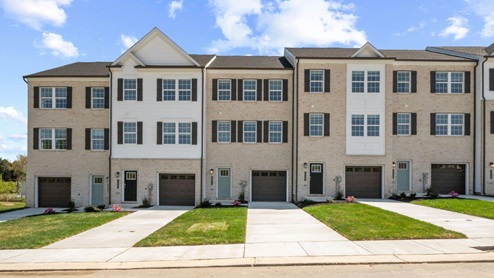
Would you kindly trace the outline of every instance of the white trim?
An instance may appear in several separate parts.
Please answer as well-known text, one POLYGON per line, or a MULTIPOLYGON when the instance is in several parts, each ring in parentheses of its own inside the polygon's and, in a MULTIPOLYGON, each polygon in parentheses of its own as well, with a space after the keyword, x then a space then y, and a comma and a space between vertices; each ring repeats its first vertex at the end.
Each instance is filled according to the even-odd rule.
POLYGON ((156 195, 157 199, 156 202, 157 206, 160 206, 160 197, 159 192, 160 194, 159 190, 160 184, 160 174, 158 171, 156 174, 156 195))
POLYGON ((355 57, 359 57, 361 53, 365 51, 365 50, 369 50, 370 52, 374 52, 377 56, 381 58, 385 58, 385 56, 376 48, 369 42, 367 42, 362 46, 361 46, 359 50, 354 53, 351 57, 353 58, 355 57))

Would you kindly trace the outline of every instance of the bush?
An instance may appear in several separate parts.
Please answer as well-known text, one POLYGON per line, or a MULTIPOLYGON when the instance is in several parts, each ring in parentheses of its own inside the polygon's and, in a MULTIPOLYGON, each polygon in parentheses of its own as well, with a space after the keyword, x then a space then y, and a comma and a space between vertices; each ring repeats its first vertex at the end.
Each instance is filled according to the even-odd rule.
POLYGON ((406 194, 407 193, 404 192, 400 193, 400 197, 403 198, 407 197, 406 196, 406 194))
POLYGON ((241 201, 239 200, 234 200, 232 204, 234 206, 240 206, 241 205, 241 201))
POLYGON ((432 198, 437 198, 439 195, 438 191, 432 187, 430 187, 426 189, 426 195, 432 198))
POLYGON ((46 210, 45 208, 44 214, 54 214, 57 212, 52 208, 47 208, 46 210))
POLYGON ((342 191, 338 191, 335 198, 337 200, 343 200, 343 195, 342 191))
POLYGON ((112 207, 112 212, 121 212, 122 210, 122 208, 116 204, 115 203, 112 207))
POLYGON ((208 201, 204 201, 202 202, 197 206, 200 208, 207 208, 211 207, 211 203, 208 201))
POLYGON ((95 208, 91 206, 86 206, 84 209, 85 212, 96 212, 95 208))
POLYGON ((239 195, 238 200, 243 203, 244 201, 245 203, 245 196, 244 192, 241 192, 239 195))
POLYGON ((346 202, 351 203, 355 202, 356 200, 357 199, 353 196, 349 196, 346 198, 346 202))
POLYGON ((417 197, 416 196, 416 194, 417 193, 414 192, 410 193, 410 197, 413 198, 417 197))
POLYGON ((0 194, 17 194, 17 183, 12 181, 3 181, 0 175, 0 194))
POLYGON ((97 206, 98 209, 103 210, 107 207, 106 206, 105 204, 101 204, 97 206))
POLYGON ((145 196, 142 200, 142 207, 149 207, 150 205, 149 201, 145 196))
POLYGON ((216 204, 215 202, 215 207, 222 207, 222 203, 221 202, 217 202, 216 204))

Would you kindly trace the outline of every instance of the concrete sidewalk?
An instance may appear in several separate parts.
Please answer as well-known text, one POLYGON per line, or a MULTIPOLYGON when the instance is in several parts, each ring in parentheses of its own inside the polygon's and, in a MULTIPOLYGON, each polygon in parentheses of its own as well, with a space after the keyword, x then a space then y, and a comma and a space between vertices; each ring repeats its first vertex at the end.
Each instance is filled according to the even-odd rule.
MULTIPOLYGON (((21 218, 29 216, 43 214, 46 208, 27 208, 14 211, 13 211, 0 214, 0 223, 5 221, 10 220, 21 218)), ((54 210, 58 212, 59 211, 63 210, 65 208, 54 208, 54 210)))

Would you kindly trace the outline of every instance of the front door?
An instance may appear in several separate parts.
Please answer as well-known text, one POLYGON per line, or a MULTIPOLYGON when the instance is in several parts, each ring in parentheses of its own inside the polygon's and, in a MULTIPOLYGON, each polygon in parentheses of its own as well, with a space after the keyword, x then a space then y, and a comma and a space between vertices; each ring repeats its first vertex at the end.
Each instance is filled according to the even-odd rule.
POLYGON ((127 171, 125 172, 124 191, 124 201, 137 201, 137 172, 135 171, 127 171))
POLYGON ((104 204, 104 193, 103 176, 92 176, 91 181, 91 204, 94 205, 100 205, 104 204))
POLYGON ((218 169, 218 199, 230 199, 231 197, 231 193, 230 195, 231 189, 231 174, 230 176, 231 170, 228 168, 222 168, 218 169))
POLYGON ((410 163, 407 161, 398 161, 397 164, 398 165, 397 170, 397 186, 398 192, 403 192, 410 191, 410 163))
POLYGON ((311 163, 310 166, 310 194, 323 194, 323 164, 319 163, 311 163))

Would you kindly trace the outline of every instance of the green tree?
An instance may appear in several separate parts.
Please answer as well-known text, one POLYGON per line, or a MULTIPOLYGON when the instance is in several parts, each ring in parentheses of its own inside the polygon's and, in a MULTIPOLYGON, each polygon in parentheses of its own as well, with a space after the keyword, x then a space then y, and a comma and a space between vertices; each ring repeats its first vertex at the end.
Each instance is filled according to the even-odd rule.
POLYGON ((19 154, 21 155, 17 155, 17 159, 11 164, 11 170, 13 177, 13 179, 19 182, 24 182, 26 179, 26 172, 27 156, 25 155, 19 154))
POLYGON ((9 160, 0 158, 0 174, 2 177, 4 181, 11 181, 12 179, 11 164, 9 160))

